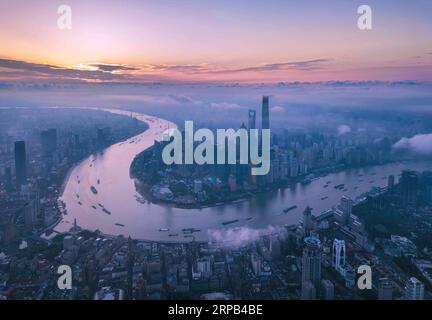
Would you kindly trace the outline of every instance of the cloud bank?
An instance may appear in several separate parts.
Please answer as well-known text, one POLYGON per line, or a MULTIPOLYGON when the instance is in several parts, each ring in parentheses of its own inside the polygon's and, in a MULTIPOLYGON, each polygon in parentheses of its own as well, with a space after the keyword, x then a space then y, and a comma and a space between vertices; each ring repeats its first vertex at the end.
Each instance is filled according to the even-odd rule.
POLYGON ((398 150, 407 151, 422 155, 432 155, 432 134, 419 134, 409 138, 405 137, 401 139, 393 145, 393 149, 398 150))

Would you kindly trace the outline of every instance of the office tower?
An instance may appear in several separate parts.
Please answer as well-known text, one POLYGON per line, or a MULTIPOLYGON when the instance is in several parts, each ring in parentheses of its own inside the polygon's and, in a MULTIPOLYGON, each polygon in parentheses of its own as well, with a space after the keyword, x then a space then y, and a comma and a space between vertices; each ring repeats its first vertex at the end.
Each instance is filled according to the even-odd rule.
POLYGON ((389 190, 393 189, 395 183, 395 179, 394 175, 389 175, 388 180, 388 190, 389 190))
POLYGON ((270 129, 269 114, 269 96, 263 96, 262 105, 262 129, 270 129))
POLYGON ((332 250, 332 265, 335 269, 337 271, 342 274, 344 273, 344 269, 346 258, 346 252, 345 241, 343 240, 334 239, 332 250))
POLYGON ((325 300, 333 300, 334 298, 334 287, 333 283, 329 280, 328 279, 324 279, 321 281, 322 293, 322 298, 325 300))
POLYGON ((307 206, 303 213, 303 229, 304 235, 308 236, 313 229, 312 212, 312 208, 311 208, 308 206, 307 206))
POLYGON ((248 129, 256 129, 256 111, 254 110, 249 110, 248 123, 248 129))
POLYGON ((381 300, 392 300, 393 298, 393 285, 391 281, 387 278, 381 278, 379 279, 378 294, 378 299, 381 300))
POLYGON ((15 160, 15 165, 16 181, 18 185, 20 185, 24 184, 27 178, 26 163, 26 151, 25 142, 23 141, 16 141, 14 146, 15 160))
POLYGON ((408 300, 423 300, 424 298, 424 284, 414 277, 411 277, 407 282, 405 288, 405 299, 408 300))
POLYGON ((302 263, 302 283, 304 282, 311 281, 315 286, 320 284, 321 278, 321 262, 320 241, 317 237, 313 236, 304 238, 305 246, 303 250, 302 263))
POLYGON ((46 130, 45 130, 41 132, 41 141, 43 153, 46 156, 50 156, 56 151, 57 147, 57 130, 54 128, 46 130))
POLYGON ((419 178, 416 172, 408 170, 404 170, 400 179, 400 184, 402 195, 402 200, 404 205, 406 205, 415 204, 417 200, 417 197, 419 185, 419 178))
POLYGON ((344 224, 348 224, 349 220, 350 217, 352 213, 352 209, 354 202, 352 199, 346 196, 343 196, 341 199, 340 205, 340 209, 343 213, 342 222, 344 224))

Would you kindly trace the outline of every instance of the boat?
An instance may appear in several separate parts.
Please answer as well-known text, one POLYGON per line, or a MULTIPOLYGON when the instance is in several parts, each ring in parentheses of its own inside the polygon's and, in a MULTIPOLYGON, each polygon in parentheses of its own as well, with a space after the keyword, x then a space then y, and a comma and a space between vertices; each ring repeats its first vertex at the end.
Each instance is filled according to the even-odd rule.
POLYGON ((97 209, 96 206, 92 205, 92 208, 96 210, 97 209))
POLYGON ((98 178, 97 183, 98 184, 100 184, 100 180, 98 178))
POLYGON ((126 225, 119 223, 115 223, 116 226, 124 227, 126 225))
POLYGON ((285 213, 286 213, 292 210, 297 208, 297 206, 295 205, 292 206, 287 208, 282 211, 285 213))
POLYGON ((105 212, 105 213, 110 215, 112 213, 110 211, 105 208, 103 208, 102 211, 105 212))
POLYGON ((159 231, 162 232, 166 232, 170 230, 169 228, 160 228, 159 231))
POLYGON ((178 233, 174 233, 176 234, 169 234, 169 237, 177 237, 178 235, 178 233))
POLYGON ((78 203, 79 205, 83 205, 82 204, 79 200, 78 203))
POLYGON ((227 225, 238 222, 240 220, 236 219, 233 219, 235 220, 231 220, 223 222, 222 223, 223 225, 227 225))
POLYGON ((324 188, 327 188, 328 186, 329 185, 324 185, 324 188))
POLYGON ((339 184, 333 187, 336 189, 343 189, 345 185, 346 184, 339 184))
POLYGON ((98 193, 97 189, 93 186, 90 187, 90 188, 93 193, 93 194, 97 194, 98 193))
POLYGON ((104 206, 102 204, 98 203, 98 206, 102 208, 104 208, 104 206))
POLYGON ((322 197, 321 200, 324 200, 328 198, 328 196, 324 196, 326 197, 322 197))
POLYGON ((181 230, 183 231, 181 232, 186 233, 190 233, 199 232, 200 230, 201 229, 189 228, 185 228, 181 230))

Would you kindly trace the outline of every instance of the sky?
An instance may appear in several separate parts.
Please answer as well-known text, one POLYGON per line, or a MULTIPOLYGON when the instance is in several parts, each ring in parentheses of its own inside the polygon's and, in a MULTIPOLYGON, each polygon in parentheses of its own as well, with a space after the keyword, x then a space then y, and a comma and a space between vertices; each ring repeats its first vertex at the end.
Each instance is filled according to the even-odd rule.
POLYGON ((100 1, 96 0, 28 1, 0 1, 0 81, 75 81, 98 82, 232 82, 256 83, 267 82, 312 82, 336 80, 381 80, 386 81, 405 80, 432 81, 432 18, 432 0, 419 0, 413 2, 401 0, 361 1, 349 0, 305 1, 275 0, 258 1, 252 0, 186 0, 178 1, 158 0, 100 1), (357 7, 366 3, 372 8, 372 30, 360 30, 357 26, 357 7), (72 8, 72 29, 63 31, 57 26, 58 8, 63 3, 72 8))

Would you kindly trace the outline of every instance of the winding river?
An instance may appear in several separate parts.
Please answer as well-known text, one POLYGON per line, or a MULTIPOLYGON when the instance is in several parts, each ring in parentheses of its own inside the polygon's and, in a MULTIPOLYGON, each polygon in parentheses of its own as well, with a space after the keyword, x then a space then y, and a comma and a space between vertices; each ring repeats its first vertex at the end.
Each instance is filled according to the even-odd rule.
POLYGON ((148 130, 125 141, 113 145, 101 152, 88 157, 73 168, 65 184, 61 199, 66 205, 67 213, 55 228, 56 232, 67 232, 71 227, 75 218, 81 228, 89 230, 99 230, 105 234, 130 236, 137 239, 160 241, 191 241, 192 237, 184 237, 182 229, 193 228, 201 230, 194 233, 194 240, 207 241, 209 230, 235 228, 242 226, 260 230, 269 226, 280 226, 299 222, 304 208, 308 205, 312 207, 314 214, 319 214, 336 205, 344 194, 354 198, 376 186, 381 187, 387 185, 387 177, 391 174, 398 176, 403 169, 423 170, 430 169, 430 164, 424 162, 408 163, 396 163, 342 171, 317 179, 306 185, 298 184, 291 188, 260 194, 255 197, 241 202, 200 209, 182 209, 144 201, 136 191, 134 181, 129 174, 130 165, 136 155, 154 144, 154 140, 161 140, 164 129, 177 127, 174 123, 163 119, 118 109, 99 109, 108 112, 134 117, 149 124, 148 130), (345 190, 334 189, 334 185, 345 184, 345 190), (294 205, 298 207, 285 214, 283 210, 294 205), (222 222, 237 220, 237 222, 226 225, 222 222), (324 186, 331 181, 328 187, 324 186))

